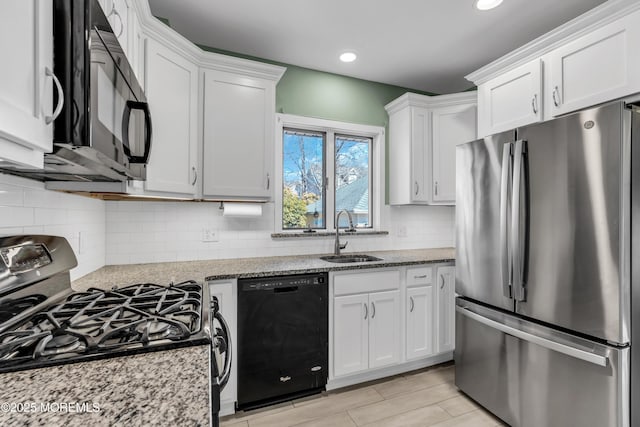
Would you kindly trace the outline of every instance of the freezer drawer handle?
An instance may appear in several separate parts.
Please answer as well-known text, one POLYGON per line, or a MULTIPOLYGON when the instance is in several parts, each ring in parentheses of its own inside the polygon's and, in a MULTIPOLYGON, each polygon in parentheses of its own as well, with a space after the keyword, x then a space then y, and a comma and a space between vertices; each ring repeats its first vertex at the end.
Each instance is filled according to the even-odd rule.
POLYGON ((566 355, 594 364, 605 367, 607 366, 607 357, 602 356, 586 351, 582 350, 531 334, 484 317, 464 308, 456 307, 456 311, 460 314, 499 331, 523 340, 566 355))

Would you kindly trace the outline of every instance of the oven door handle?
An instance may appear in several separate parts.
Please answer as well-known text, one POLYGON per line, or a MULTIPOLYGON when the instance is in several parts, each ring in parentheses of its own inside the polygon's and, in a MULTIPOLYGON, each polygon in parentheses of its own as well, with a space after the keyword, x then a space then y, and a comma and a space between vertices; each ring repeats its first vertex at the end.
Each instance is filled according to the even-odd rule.
POLYGON ((214 314, 215 319, 217 319, 221 325, 226 343, 225 360, 224 367, 222 372, 218 378, 218 382, 220 386, 220 390, 222 391, 228 382, 230 377, 231 372, 232 356, 232 346, 231 337, 228 325, 226 321, 219 311, 216 311, 214 314))

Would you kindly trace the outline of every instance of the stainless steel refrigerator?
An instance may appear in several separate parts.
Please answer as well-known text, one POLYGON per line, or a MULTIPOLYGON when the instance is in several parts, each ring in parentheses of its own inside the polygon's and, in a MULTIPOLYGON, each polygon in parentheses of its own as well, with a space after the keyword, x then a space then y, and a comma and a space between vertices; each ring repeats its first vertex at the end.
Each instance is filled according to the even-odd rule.
POLYGON ((542 123, 532 125, 458 146, 456 154, 456 294, 456 386, 511 426, 640 426, 640 358, 631 342, 640 343, 640 326, 632 329, 632 324, 640 325, 640 259, 634 263, 632 254, 640 254, 640 233, 633 228, 640 222, 640 110, 621 101, 542 123))

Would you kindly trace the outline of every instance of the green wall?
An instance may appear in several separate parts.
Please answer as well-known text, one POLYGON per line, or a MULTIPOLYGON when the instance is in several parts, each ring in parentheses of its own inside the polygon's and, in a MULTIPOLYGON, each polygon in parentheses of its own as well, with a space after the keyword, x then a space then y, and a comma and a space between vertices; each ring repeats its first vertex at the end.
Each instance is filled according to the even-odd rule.
POLYGON ((385 147, 386 158, 385 201, 388 204, 388 189, 389 185, 388 164, 389 155, 388 126, 388 116, 384 107, 388 103, 408 91, 429 95, 434 93, 419 91, 310 69, 238 54, 205 46, 200 46, 203 50, 284 66, 287 70, 276 87, 276 112, 354 123, 381 126, 385 127, 386 142, 385 147))

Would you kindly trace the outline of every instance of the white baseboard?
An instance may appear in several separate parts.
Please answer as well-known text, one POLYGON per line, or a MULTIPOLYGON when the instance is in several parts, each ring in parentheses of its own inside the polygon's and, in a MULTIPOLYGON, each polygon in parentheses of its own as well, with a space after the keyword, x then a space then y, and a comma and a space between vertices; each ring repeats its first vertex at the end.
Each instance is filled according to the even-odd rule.
POLYGON ((406 372, 431 366, 453 360, 453 352, 447 352, 431 357, 407 362, 400 364, 374 370, 367 371, 357 374, 337 378, 329 379, 326 388, 327 391, 378 379, 399 374, 406 372))

